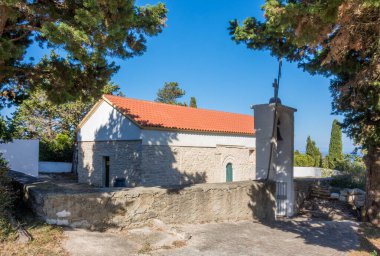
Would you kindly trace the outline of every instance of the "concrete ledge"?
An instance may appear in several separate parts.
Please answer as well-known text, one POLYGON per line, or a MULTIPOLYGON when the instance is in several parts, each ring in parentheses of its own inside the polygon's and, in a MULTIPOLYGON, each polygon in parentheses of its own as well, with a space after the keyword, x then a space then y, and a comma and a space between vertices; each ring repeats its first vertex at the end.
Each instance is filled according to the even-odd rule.
MULTIPOLYGON (((210 184, 199 184, 187 187, 166 188, 152 187, 139 187, 128 189, 102 189, 89 187, 78 189, 46 182, 33 183, 24 185, 25 198, 36 214, 49 223, 74 227, 101 229, 112 227, 124 228, 141 226, 149 224, 155 218, 169 224, 184 223, 200 223, 224 221, 255 220, 269 221, 274 220, 275 206, 275 184, 271 182, 245 181, 241 182, 210 184)), ((78 187, 78 184, 73 184, 73 187, 78 187)))

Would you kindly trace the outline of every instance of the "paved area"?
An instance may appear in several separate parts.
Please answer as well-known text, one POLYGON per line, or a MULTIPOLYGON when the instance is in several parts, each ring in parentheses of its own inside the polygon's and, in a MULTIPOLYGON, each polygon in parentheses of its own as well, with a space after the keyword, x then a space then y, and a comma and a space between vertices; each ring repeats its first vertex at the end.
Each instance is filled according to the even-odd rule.
POLYGON ((286 256, 301 255, 315 256, 320 255, 345 255, 359 246, 359 240, 356 233, 358 226, 357 222, 347 221, 328 221, 324 220, 318 221, 312 220, 299 219, 277 222, 273 224, 268 224, 249 222, 187 225, 172 227, 162 224, 144 228, 125 231, 94 232, 82 230, 66 230, 67 239, 64 246, 71 255, 83 256, 110 255, 136 255, 140 254, 151 255, 252 255, 286 256))

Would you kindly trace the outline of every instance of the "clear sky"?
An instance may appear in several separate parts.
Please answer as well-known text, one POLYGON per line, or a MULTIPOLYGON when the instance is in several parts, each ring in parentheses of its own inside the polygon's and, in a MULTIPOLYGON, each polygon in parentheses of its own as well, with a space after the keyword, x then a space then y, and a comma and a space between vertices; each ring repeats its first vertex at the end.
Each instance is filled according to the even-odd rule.
MULTIPOLYGON (((165 3, 169 11, 168 15, 167 26, 162 33, 155 37, 148 39, 147 50, 144 55, 124 61, 115 60, 122 67, 112 80, 119 85, 127 97, 149 100, 154 100, 158 89, 162 87, 165 82, 176 81, 187 92, 183 100, 188 102, 191 96, 196 97, 199 108, 213 109, 246 114, 253 114, 249 105, 267 103, 273 94, 272 82, 277 75, 278 64, 276 59, 268 52, 248 50, 244 45, 237 45, 231 40, 227 29, 229 25, 228 21, 235 18, 241 21, 248 16, 253 16, 262 20, 264 14, 260 8, 264 1, 241 0, 237 1, 225 0, 160 0, 165 3)), ((307 135, 311 136, 323 153, 327 153, 330 136, 331 125, 334 118, 341 120, 341 117, 331 115, 331 98, 329 90, 329 79, 319 76, 312 76, 297 68, 297 64, 284 62, 279 95, 283 104, 299 109, 295 115, 295 148, 304 152, 307 135)), ((354 148, 351 141, 344 136, 343 141, 344 152, 350 153, 354 148)), ((33 45, 28 51, 31 56, 40 56, 46 52, 33 45)), ((153 4, 158 1, 150 1, 136 0, 137 5, 153 4)))

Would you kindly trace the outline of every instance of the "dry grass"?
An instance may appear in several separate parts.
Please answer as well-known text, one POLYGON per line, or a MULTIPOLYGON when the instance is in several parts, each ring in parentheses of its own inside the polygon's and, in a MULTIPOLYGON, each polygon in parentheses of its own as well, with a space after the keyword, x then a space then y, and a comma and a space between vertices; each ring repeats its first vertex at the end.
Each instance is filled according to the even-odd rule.
POLYGON ((177 240, 172 243, 173 247, 178 248, 179 248, 183 247, 187 245, 186 241, 182 240, 177 240))
POLYGON ((380 256, 380 229, 369 223, 361 223, 359 231, 360 235, 360 248, 357 250, 350 253, 350 256, 375 256, 379 255, 380 256))
POLYGON ((64 236, 62 228, 42 223, 42 222, 34 220, 32 217, 28 217, 23 220, 25 224, 25 229, 32 235, 33 239, 31 242, 25 243, 20 243, 16 240, 17 236, 15 232, 10 232, 6 238, 0 244, 0 255, 4 256, 13 255, 21 256, 25 255, 29 256, 52 255, 68 255, 66 251, 62 248, 62 241, 64 240, 64 236))
POLYGON ((147 254, 153 250, 153 248, 152 248, 150 243, 146 241, 143 245, 138 252, 138 254, 147 254))

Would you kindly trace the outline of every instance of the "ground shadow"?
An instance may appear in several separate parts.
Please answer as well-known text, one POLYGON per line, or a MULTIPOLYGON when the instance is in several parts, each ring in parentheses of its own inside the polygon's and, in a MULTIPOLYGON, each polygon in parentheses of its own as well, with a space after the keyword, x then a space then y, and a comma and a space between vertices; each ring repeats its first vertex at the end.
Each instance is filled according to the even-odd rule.
MULTIPOLYGON (((274 221, 276 208, 275 205, 275 200, 276 186, 267 185, 265 192, 261 197, 272 198, 271 202, 266 201, 266 210, 267 214, 258 214, 258 207, 252 206, 248 206, 251 208, 253 217, 259 221, 262 224, 276 230, 293 233, 297 239, 302 239, 305 244, 319 245, 319 246, 332 248, 338 251, 347 252, 358 249, 359 243, 359 239, 357 235, 357 231, 358 223, 351 221, 337 222, 339 221, 333 221, 329 219, 309 219, 278 217, 274 221), (272 208, 272 212, 270 215, 269 213, 272 208)), ((258 194, 261 194, 257 187, 252 186, 252 188, 249 195, 252 201, 258 200, 258 194)), ((259 202, 263 202, 263 198, 261 198, 259 202)))

